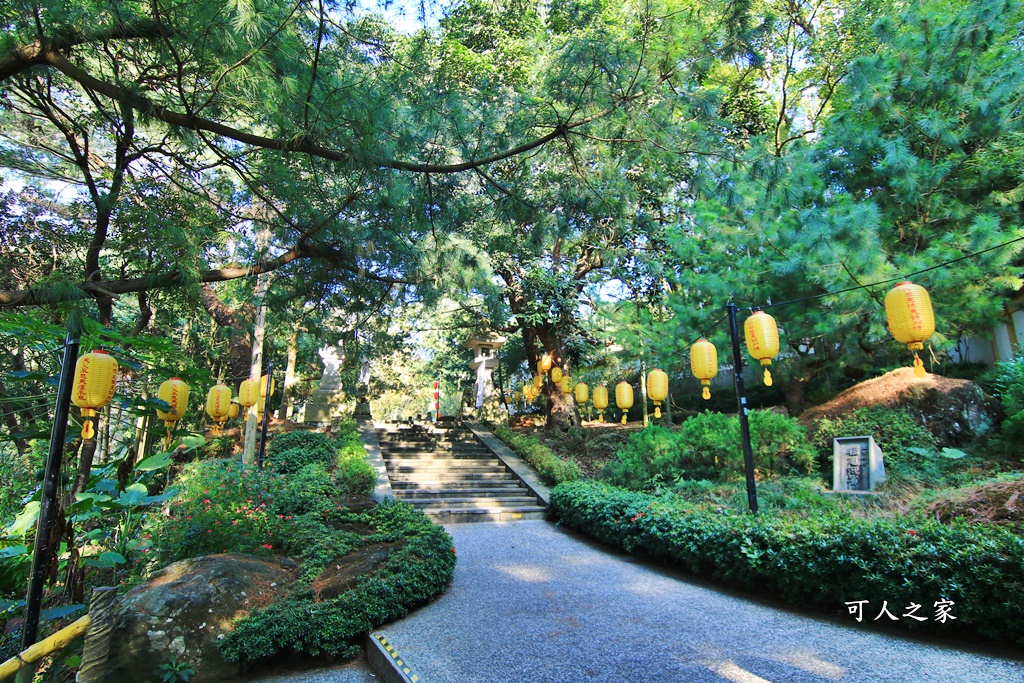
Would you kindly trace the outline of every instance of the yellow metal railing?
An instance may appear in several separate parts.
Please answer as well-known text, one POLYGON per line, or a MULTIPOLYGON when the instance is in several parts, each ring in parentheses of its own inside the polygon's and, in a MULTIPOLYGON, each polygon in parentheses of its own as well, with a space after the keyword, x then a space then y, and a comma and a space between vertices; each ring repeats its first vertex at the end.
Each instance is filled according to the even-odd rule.
POLYGON ((91 623, 91 617, 87 615, 41 641, 34 644, 19 654, 0 665, 0 682, 17 673, 22 668, 36 662, 46 656, 65 647, 73 640, 87 631, 91 623))

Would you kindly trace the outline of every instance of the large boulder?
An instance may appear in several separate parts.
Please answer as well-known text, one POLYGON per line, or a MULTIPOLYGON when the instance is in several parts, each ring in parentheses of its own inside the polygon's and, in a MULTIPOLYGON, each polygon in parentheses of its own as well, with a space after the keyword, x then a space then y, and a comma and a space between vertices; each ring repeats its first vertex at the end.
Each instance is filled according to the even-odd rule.
POLYGON ((999 422, 1001 408, 998 400, 988 395, 974 383, 966 380, 948 378, 928 373, 922 379, 915 376, 912 368, 899 368, 882 376, 862 382, 841 393, 827 403, 805 411, 798 419, 808 427, 823 417, 835 418, 846 415, 859 408, 866 408, 878 405, 906 410, 935 435, 940 446, 951 447, 959 446, 987 432, 999 422))
POLYGON ((179 662, 186 662, 196 671, 191 683, 208 683, 227 679, 239 673, 239 665, 225 661, 216 647, 216 641, 232 628, 232 622, 250 611, 281 599, 298 576, 299 566, 294 561, 278 558, 258 558, 235 554, 221 554, 188 559, 173 564, 154 574, 148 582, 131 590, 118 601, 108 663, 107 680, 123 683, 142 683, 161 679, 157 668, 172 657, 179 662))

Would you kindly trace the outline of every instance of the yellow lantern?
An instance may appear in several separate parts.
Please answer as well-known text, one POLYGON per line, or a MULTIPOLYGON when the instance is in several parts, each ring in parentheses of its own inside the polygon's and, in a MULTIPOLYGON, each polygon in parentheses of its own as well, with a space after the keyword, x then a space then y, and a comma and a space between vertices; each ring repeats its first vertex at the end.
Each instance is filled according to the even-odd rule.
POLYGON ((538 372, 541 376, 547 373, 553 368, 553 356, 549 353, 545 353, 538 362, 538 372))
POLYGON ((76 363, 72 396, 72 402, 81 409, 81 414, 84 419, 81 435, 83 439, 93 439, 95 434, 92 417, 96 415, 96 411, 109 403, 114 393, 117 378, 118 364, 105 350, 95 350, 78 358, 76 363))
POLYGON ((935 330, 934 316, 929 294, 923 287, 905 281, 897 284, 885 297, 885 306, 888 325, 891 333, 897 341, 908 345, 914 356, 914 372, 917 377, 925 377, 924 365, 917 352, 924 349, 924 342, 931 337, 935 330))
POLYGON ((561 382, 561 389, 564 394, 571 394, 573 391, 572 378, 568 375, 563 375, 561 382))
POLYGON ((171 406, 171 410, 167 411, 157 410, 158 417, 164 421, 166 426, 170 427, 185 415, 189 396, 189 387, 179 378, 174 377, 164 382, 160 385, 158 392, 158 398, 171 406))
POLYGON ((656 368, 648 372, 647 381, 647 389, 648 395, 655 405, 655 418, 661 418, 661 412, 660 408, 661 402, 666 400, 668 393, 668 377, 666 373, 660 369, 656 368))
POLYGON ((764 382, 765 386, 772 386, 772 377, 768 369, 774 357, 778 354, 780 346, 777 326, 773 317, 761 311, 755 311, 744 323, 745 337, 748 351, 753 358, 759 361, 761 365, 765 367, 764 382))
MULTIPOLYGON (((267 375, 260 376, 259 385, 259 395, 261 399, 265 399, 268 395, 267 388, 267 375)), ((271 379, 269 395, 273 396, 276 386, 276 380, 271 379)))
POLYGON ((589 396, 589 390, 588 385, 583 382, 579 382, 575 388, 575 399, 578 405, 584 405, 587 403, 589 396))
POLYGON ((248 408, 256 404, 259 398, 259 388, 257 382, 251 379, 246 379, 240 383, 238 394, 238 401, 241 406, 248 408))
POLYGON ((220 428, 229 417, 230 413, 231 399, 231 388, 223 384, 219 384, 209 389, 206 405, 206 411, 213 421, 216 423, 213 428, 213 432, 214 436, 218 436, 220 432, 220 428))
POLYGON ((234 419, 238 417, 241 408, 240 404, 236 401, 232 401, 229 406, 228 413, 228 419, 234 419))
POLYGON ((551 369, 550 373, 551 381, 556 384, 559 384, 561 381, 563 376, 563 372, 561 368, 556 366, 551 369))
POLYGON ((538 389, 542 386, 543 382, 543 375, 539 374, 533 376, 533 387, 538 389))
POLYGON ((615 391, 616 404, 623 412, 621 423, 626 424, 628 411, 633 405, 633 387, 628 383, 624 381, 617 384, 615 391))
POLYGON ((179 378, 174 377, 164 382, 160 386, 158 392, 158 398, 171 406, 171 411, 156 410, 158 417, 163 420, 167 430, 165 441, 165 449, 170 449, 171 429, 175 423, 185 415, 189 396, 189 387, 179 378))
POLYGON ((706 400, 710 399, 710 382, 717 374, 718 367, 716 347, 706 339, 699 339, 690 349, 691 370, 694 376, 699 379, 702 386, 702 397, 706 400))
POLYGON ((593 394, 593 407, 599 411, 599 422, 603 422, 603 413, 608 405, 608 392, 606 387, 602 385, 594 387, 593 394))
POLYGON ((513 395, 513 403, 518 404, 521 398, 521 392, 519 391, 515 391, 513 395))

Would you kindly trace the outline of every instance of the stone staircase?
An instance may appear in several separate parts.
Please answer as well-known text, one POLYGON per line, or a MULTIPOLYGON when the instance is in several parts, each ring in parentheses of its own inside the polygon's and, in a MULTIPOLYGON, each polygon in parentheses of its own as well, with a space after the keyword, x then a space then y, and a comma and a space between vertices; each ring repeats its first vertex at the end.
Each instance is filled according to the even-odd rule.
POLYGON ((395 497, 412 504, 439 523, 457 523, 479 521, 501 521, 544 518, 544 508, 530 491, 471 431, 457 424, 440 425, 436 427, 393 425, 377 428, 377 438, 395 497))

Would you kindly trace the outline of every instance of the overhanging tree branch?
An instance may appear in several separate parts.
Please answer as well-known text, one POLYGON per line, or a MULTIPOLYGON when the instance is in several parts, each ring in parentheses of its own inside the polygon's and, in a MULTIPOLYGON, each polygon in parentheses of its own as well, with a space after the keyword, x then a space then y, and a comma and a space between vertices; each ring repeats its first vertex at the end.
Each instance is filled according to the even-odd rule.
MULTIPOLYGON (((327 148, 313 143, 306 139, 285 140, 254 134, 199 116, 177 112, 127 88, 97 78, 65 58, 53 40, 16 50, 13 54, 20 55, 20 68, 8 68, 7 75, 0 67, 0 83, 6 77, 35 64, 47 65, 55 68, 84 88, 134 108, 142 115, 156 119, 173 126, 196 131, 204 131, 254 147, 290 153, 301 153, 333 161, 357 163, 368 168, 385 168, 416 173, 455 173, 478 169, 538 148, 559 137, 563 137, 570 131, 607 116, 626 104, 646 96, 648 90, 624 96, 602 111, 569 123, 558 123, 550 132, 519 145, 487 156, 449 164, 439 164, 355 155, 347 150, 327 148)), ((657 87, 671 77, 671 73, 661 75, 652 87, 657 87)))
MULTIPOLYGON (((100 297, 109 297, 125 294, 184 285, 188 280, 182 271, 175 270, 170 272, 137 278, 102 281, 92 280, 71 285, 21 290, 0 290, 0 307, 16 307, 40 305, 50 305, 100 297)), ((294 261, 302 259, 321 260, 335 267, 373 281, 392 285, 396 284, 417 285, 423 282, 422 278, 403 278, 377 274, 348 261, 343 251, 330 247, 305 241, 278 256, 246 267, 232 266, 206 270, 199 275, 198 283, 213 283, 254 276, 273 271, 294 261)))

